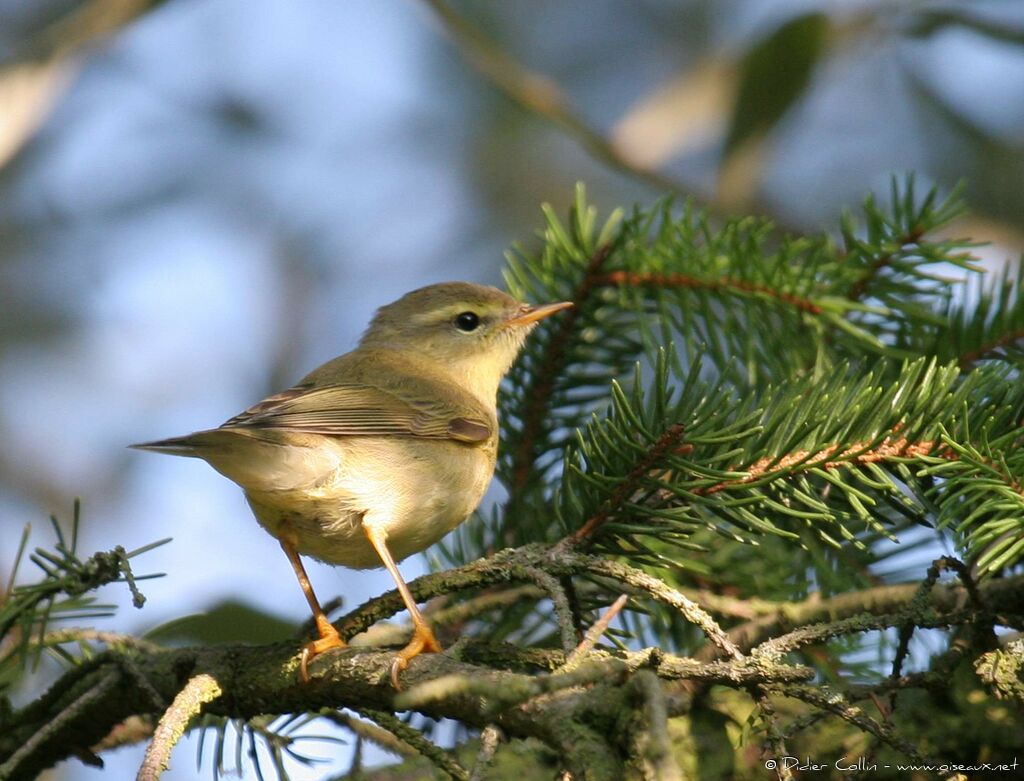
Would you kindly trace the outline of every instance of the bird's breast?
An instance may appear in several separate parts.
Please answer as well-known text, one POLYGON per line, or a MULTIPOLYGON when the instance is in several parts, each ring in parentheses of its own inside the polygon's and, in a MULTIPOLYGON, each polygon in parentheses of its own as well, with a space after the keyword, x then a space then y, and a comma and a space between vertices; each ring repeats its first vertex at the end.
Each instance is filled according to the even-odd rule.
POLYGON ((332 563, 357 568, 381 567, 381 562, 365 535, 362 524, 369 523, 386 530, 388 547, 396 561, 427 548, 468 517, 477 506, 490 481, 494 469, 496 448, 493 442, 472 446, 445 440, 431 440, 408 437, 347 437, 326 439, 317 446, 333 449, 332 457, 319 460, 337 465, 309 485, 274 491, 246 489, 246 495, 258 520, 272 535, 280 537, 286 530, 297 538, 299 552, 332 563))

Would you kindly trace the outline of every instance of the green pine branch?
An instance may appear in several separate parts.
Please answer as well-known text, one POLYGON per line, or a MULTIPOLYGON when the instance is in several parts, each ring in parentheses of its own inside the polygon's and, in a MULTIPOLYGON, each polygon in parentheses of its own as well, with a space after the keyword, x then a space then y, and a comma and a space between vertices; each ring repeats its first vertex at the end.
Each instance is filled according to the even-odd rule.
POLYGON ((944 361, 956 361, 965 372, 985 361, 994 361, 1011 364, 1017 367, 1024 365, 1024 297, 1019 267, 998 272, 990 279, 978 279, 964 289, 960 300, 951 299, 940 308, 940 317, 933 328, 909 336, 916 340, 905 347, 920 354, 932 354, 944 361))
MULTIPOLYGON (((978 244, 968 240, 948 239, 939 240, 929 239, 931 234, 965 214, 966 208, 961 198, 962 184, 940 201, 938 191, 932 188, 923 198, 918 197, 913 176, 904 179, 892 178, 888 205, 882 208, 874 196, 867 197, 860 218, 847 213, 842 219, 841 230, 845 250, 843 276, 848 283, 844 295, 853 301, 876 299, 892 311, 899 311, 913 300, 944 300, 948 293, 948 279, 936 273, 936 266, 946 264, 970 271, 980 271, 967 251, 978 244)), ((927 311, 919 311, 920 315, 928 315, 927 311)))
POLYGON ((169 541, 162 540, 129 552, 119 545, 110 551, 97 553, 86 559, 81 559, 77 553, 80 504, 75 500, 69 535, 65 533, 56 517, 51 515, 50 521, 56 539, 52 550, 38 547, 27 557, 43 574, 36 582, 14 585, 23 560, 26 556, 30 528, 25 528, 5 591, 0 594, 0 692, 13 681, 28 662, 37 658, 37 653, 48 645, 42 641, 52 620, 81 621, 111 615, 114 609, 110 606, 98 603, 89 593, 103 585, 115 582, 125 582, 131 591, 134 605, 140 609, 146 600, 136 585, 136 581, 163 576, 159 574, 134 575, 130 563, 131 559, 169 541))
POLYGON ((731 388, 700 381, 698 372, 673 377, 662 359, 650 385, 637 378, 629 395, 616 385, 610 412, 587 427, 570 453, 554 506, 561 529, 574 544, 593 541, 607 551, 641 558, 651 550, 642 538, 655 538, 660 544, 687 547, 698 531, 711 528, 731 540, 755 544, 766 533, 801 542, 804 531, 837 548, 844 543, 866 548, 865 538, 891 537, 890 528, 901 521, 936 524, 969 536, 969 550, 1000 540, 977 565, 987 570, 1014 563, 1024 548, 1023 458, 1016 454, 1024 433, 1019 418, 1024 393, 1005 371, 979 371, 964 378, 956 365, 942 367, 921 358, 903 367, 891 381, 882 370, 840 372, 825 381, 782 389, 768 387, 759 403, 731 388))
POLYGON ((648 562, 663 560, 664 547, 700 548, 707 530, 753 545, 766 535, 781 536, 808 550, 819 566, 832 566, 816 545, 867 550, 917 524, 951 531, 984 570, 1012 565, 1024 554, 1024 532, 1011 521, 1020 508, 1021 465, 992 447, 995 420, 1010 443, 1018 438, 1011 378, 996 371, 968 372, 980 359, 1013 357, 1024 320, 1017 282, 1007 278, 979 293, 973 307, 955 296, 946 275, 953 267, 975 279, 981 272, 967 252, 974 242, 928 237, 964 212, 956 192, 941 200, 934 191, 919 199, 912 179, 893 185, 889 207, 868 199, 858 228, 850 216, 842 222, 842 249, 826 236, 775 239, 769 222, 746 217, 715 229, 704 214, 666 201, 619 221, 617 214, 602 227, 580 188, 566 227, 547 209, 543 249, 510 259, 509 284, 513 293, 537 301, 578 298, 572 317, 551 325, 531 343, 511 378, 502 407, 504 456, 498 470, 510 496, 488 532, 478 525, 473 539, 463 535, 457 560, 502 545, 563 536, 648 562), (967 493, 978 501, 967 514, 962 506, 967 493), (553 507, 557 525, 546 518, 553 507))

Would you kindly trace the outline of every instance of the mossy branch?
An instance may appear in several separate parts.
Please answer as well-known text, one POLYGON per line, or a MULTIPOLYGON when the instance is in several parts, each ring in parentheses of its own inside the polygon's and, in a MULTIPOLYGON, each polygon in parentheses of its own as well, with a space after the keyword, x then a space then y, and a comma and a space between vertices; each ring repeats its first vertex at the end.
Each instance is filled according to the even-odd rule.
MULTIPOLYGON (((786 651, 831 637, 914 620, 925 626, 972 622, 979 616, 965 587, 935 585, 924 600, 917 585, 907 585, 843 595, 842 602, 807 604, 788 611, 788 624, 809 624, 762 643, 750 656, 742 650, 779 627, 779 616, 716 647, 730 659, 702 662, 652 649, 636 652, 611 652, 596 647, 570 672, 557 672, 567 662, 564 652, 464 640, 444 654, 416 657, 403 677, 404 694, 395 693, 388 680, 392 651, 357 647, 323 656, 312 663, 313 680, 305 685, 298 679, 298 646, 294 644, 106 652, 69 670, 45 695, 4 720, 0 734, 0 779, 28 778, 68 756, 92 756, 91 749, 127 718, 161 713, 160 701, 172 702, 190 681, 215 679, 223 693, 204 704, 204 713, 247 719, 259 714, 311 712, 348 707, 361 712, 389 712, 408 707, 434 718, 450 718, 481 729, 493 724, 511 738, 537 738, 558 752, 579 778, 616 779, 636 746, 636 734, 622 736, 622 744, 607 741, 619 720, 632 712, 655 743, 647 743, 653 761, 665 739, 650 719, 664 710, 651 676, 660 681, 693 681, 716 683, 742 690, 769 685, 781 692, 810 679, 814 671, 781 661, 786 651), (839 611, 847 616, 826 624, 814 623, 839 611), (884 607, 887 614, 876 617, 857 615, 884 607)), ((555 577, 593 575, 616 582, 622 589, 679 605, 676 592, 664 585, 652 590, 645 574, 616 563, 536 545, 503 552, 455 570, 423 576, 409 585, 417 599, 500 583, 530 582, 529 568, 541 568, 555 577)), ((1017 609, 1024 597, 1024 576, 980 584, 976 592, 990 616, 1017 609)), ((402 609, 398 596, 392 591, 359 607, 336 623, 347 637, 402 609)), ((713 636, 725 632, 708 616, 706 630, 713 636)))

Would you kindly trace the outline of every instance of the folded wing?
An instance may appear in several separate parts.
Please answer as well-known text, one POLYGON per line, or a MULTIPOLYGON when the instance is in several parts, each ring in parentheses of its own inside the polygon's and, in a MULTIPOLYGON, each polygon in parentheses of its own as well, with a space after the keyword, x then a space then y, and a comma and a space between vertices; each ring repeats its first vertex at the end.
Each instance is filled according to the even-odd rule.
POLYGON ((474 409, 461 398, 448 399, 452 394, 444 394, 433 388, 412 387, 402 393, 362 384, 339 384, 320 387, 298 386, 266 399, 224 423, 222 429, 262 429, 340 437, 401 435, 441 439, 452 439, 469 443, 484 442, 491 436, 493 425, 483 410, 474 409))

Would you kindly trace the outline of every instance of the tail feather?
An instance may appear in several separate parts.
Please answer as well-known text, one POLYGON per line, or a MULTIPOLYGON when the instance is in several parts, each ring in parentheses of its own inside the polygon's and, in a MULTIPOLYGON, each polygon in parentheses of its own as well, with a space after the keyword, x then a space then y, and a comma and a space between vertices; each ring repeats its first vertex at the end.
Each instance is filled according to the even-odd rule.
POLYGON ((184 436, 130 445, 132 448, 205 460, 215 469, 247 490, 262 491, 276 491, 311 488, 331 478, 340 468, 343 455, 339 448, 329 446, 317 447, 305 447, 300 437, 295 445, 283 433, 270 430, 221 428, 197 432, 184 436))

